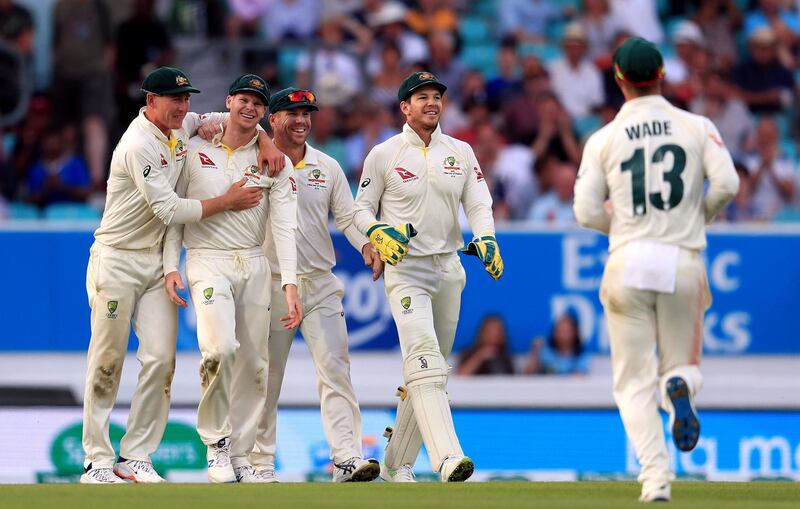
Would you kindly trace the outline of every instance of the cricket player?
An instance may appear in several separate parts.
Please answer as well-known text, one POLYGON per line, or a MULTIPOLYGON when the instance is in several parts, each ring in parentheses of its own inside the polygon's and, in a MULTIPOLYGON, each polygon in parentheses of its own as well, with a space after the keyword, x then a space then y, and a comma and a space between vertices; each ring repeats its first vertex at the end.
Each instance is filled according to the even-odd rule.
MULTIPOLYGON (((372 267, 375 280, 382 273, 383 263, 366 237, 352 225, 353 198, 344 172, 335 160, 307 143, 312 123, 312 112, 318 110, 314 92, 288 87, 271 97, 269 119, 276 146, 290 158, 298 191, 297 220, 298 224, 297 245, 300 293, 304 314, 300 328, 315 365, 323 426, 334 465, 333 481, 338 482, 356 482, 371 481, 379 475, 380 467, 376 459, 363 459, 361 443, 361 415, 351 380, 347 333, 342 302, 344 287, 331 271, 336 260, 327 220, 330 213, 337 227, 363 256, 365 264, 372 267)), ((296 330, 279 327, 277 317, 285 313, 285 307, 276 296, 280 293, 280 281, 272 279, 273 302, 269 341, 269 373, 266 405, 259 425, 256 446, 250 458, 259 475, 275 479, 275 462, 277 405, 288 356, 296 330)), ((278 264, 276 245, 267 235, 266 254, 274 271, 278 264)))
POLYGON ((270 316, 272 272, 262 248, 265 239, 268 220, 275 246, 275 274, 280 278, 273 303, 284 300, 284 315, 275 319, 293 330, 300 322, 302 315, 297 289, 295 236, 296 224, 296 198, 287 157, 286 168, 274 178, 259 175, 256 142, 258 121, 264 117, 269 99, 269 89, 263 78, 245 73, 230 85, 226 105, 230 112, 224 130, 208 142, 197 136, 190 140, 187 165, 177 184, 178 195, 200 200, 216 194, 244 177, 250 186, 266 190, 257 207, 246 210, 225 212, 197 223, 171 226, 167 229, 164 257, 166 294, 180 307, 187 304, 175 291, 184 286, 178 269, 181 241, 186 247, 186 272, 190 293, 197 315, 197 337, 202 356, 200 368, 202 395, 198 409, 197 426, 200 437, 207 446, 208 477, 211 482, 266 482, 255 474, 247 459, 254 446, 256 429, 267 393, 268 339, 270 316))
MULTIPOLYGON (((149 74, 141 86, 146 93, 146 105, 132 122, 114 151, 107 187, 106 207, 91 250, 87 271, 87 290, 91 313, 91 338, 88 353, 84 402, 83 445, 86 456, 81 483, 121 483, 123 478, 138 482, 164 482, 152 466, 150 455, 158 448, 167 420, 175 358, 178 313, 163 291, 162 247, 166 224, 192 223, 227 210, 237 210, 257 206, 262 193, 261 189, 244 187, 244 179, 204 200, 180 199, 173 189, 186 161, 189 136, 205 121, 219 123, 225 118, 221 113, 202 117, 188 112, 190 94, 198 92, 180 69, 162 67, 149 74), (139 340, 137 357, 142 366, 128 417, 127 430, 120 443, 120 456, 117 462, 109 437, 109 418, 116 398, 130 331, 131 322, 139 340)), ((278 170, 274 155, 279 153, 264 134, 259 143, 274 153, 268 157, 273 171, 278 170)))
POLYGON ((618 48, 612 59, 617 83, 627 100, 613 121, 588 139, 575 186, 574 211, 579 224, 609 234, 609 252, 600 291, 609 329, 613 376, 613 391, 625 428, 641 466, 641 502, 668 501, 671 497, 672 474, 658 407, 657 391, 661 393, 662 406, 669 413, 673 439, 681 451, 693 450, 699 437, 700 425, 692 400, 703 384, 699 367, 703 335, 703 316, 712 301, 701 253, 706 246, 705 226, 736 194, 739 182, 730 156, 711 120, 674 107, 660 95, 664 69, 662 56, 654 44, 639 37, 630 39, 618 48), (603 204, 610 199, 610 214, 603 204), (710 182, 704 195, 704 179, 710 182))
POLYGON ((473 151, 469 145, 442 133, 438 123, 443 109, 442 97, 447 87, 428 72, 415 72, 403 81, 398 92, 400 108, 407 120, 402 132, 373 148, 365 159, 362 178, 355 202, 354 222, 357 228, 368 237, 383 260, 389 264, 385 271, 385 288, 399 335, 405 385, 398 390, 401 396, 396 423, 387 446, 381 477, 390 482, 413 481, 412 468, 424 440, 433 468, 443 482, 464 481, 472 474, 475 465, 463 452, 455 432, 445 388, 449 369, 445 361, 452 348, 466 276, 457 253, 463 242, 458 220, 459 208, 462 204, 475 237, 463 251, 479 256, 491 276, 496 280, 502 275, 503 265, 494 231, 490 194, 473 151), (380 208, 380 221, 375 217, 380 208))

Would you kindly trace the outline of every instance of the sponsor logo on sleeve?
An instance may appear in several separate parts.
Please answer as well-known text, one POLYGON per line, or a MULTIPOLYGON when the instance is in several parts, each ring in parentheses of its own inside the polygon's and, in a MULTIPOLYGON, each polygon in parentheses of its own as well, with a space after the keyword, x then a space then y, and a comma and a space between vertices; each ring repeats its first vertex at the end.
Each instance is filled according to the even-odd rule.
POLYGON ((296 194, 297 192, 297 187, 296 182, 293 176, 290 176, 289 179, 290 183, 292 187, 292 192, 296 194))
POLYGON ((484 176, 481 169, 477 166, 476 165, 473 169, 474 173, 475 172, 477 179, 478 182, 480 182, 484 180, 484 176))
POLYGON ((151 167, 150 165, 146 165, 143 169, 143 177, 146 178, 148 177, 151 171, 151 167))
POLYGON ((160 154, 160 163, 162 168, 166 168, 168 166, 168 162, 165 158, 163 154, 160 154))
POLYGON ((363 189, 370 185, 371 181, 371 179, 369 178, 367 178, 363 180, 360 185, 360 188, 363 189))

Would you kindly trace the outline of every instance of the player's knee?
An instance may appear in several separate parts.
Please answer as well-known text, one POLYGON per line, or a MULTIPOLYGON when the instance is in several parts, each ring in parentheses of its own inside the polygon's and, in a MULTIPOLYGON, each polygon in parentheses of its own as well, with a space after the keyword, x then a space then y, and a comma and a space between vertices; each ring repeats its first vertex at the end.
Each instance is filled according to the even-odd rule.
POLYGON ((404 380, 409 388, 426 384, 445 384, 447 375, 447 365, 444 358, 438 350, 432 349, 427 350, 418 350, 413 354, 407 356, 404 360, 404 380))
POLYGON ((157 357, 150 360, 145 367, 153 376, 162 375, 166 380, 168 377, 170 384, 174 374, 175 366, 175 355, 166 355, 162 357, 157 357))

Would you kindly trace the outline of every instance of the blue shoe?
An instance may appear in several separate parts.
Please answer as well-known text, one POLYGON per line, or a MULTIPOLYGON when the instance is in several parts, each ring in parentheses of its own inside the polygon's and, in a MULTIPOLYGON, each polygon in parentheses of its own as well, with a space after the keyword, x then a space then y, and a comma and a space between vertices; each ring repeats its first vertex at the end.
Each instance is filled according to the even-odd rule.
POLYGON ((700 435, 700 422, 693 404, 688 386, 685 380, 680 377, 671 377, 666 384, 666 393, 672 405, 672 410, 670 414, 670 425, 674 442, 678 449, 685 452, 690 451, 696 446, 700 435))

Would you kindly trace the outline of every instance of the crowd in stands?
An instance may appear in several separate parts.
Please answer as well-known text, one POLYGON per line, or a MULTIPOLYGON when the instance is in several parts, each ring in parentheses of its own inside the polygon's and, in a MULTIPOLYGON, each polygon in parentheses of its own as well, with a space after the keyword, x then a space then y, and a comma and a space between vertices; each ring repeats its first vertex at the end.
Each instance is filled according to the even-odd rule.
MULTIPOLYGON (((371 147, 398 132, 402 124, 395 93, 402 79, 414 70, 427 69, 448 85, 442 130, 473 145, 494 198, 497 221, 531 220, 562 224, 572 224, 572 190, 586 137, 613 118, 624 100, 615 84, 610 60, 615 48, 629 36, 638 35, 658 43, 665 57, 664 95, 676 105, 713 119, 735 160, 743 183, 734 203, 724 212, 724 220, 763 222, 800 219, 800 176, 797 146, 800 135, 797 72, 800 67, 800 0, 113 0, 49 0, 53 7, 35 21, 25 0, 0 0, 0 49, 10 47, 34 68, 37 23, 46 23, 52 36, 50 76, 46 86, 37 85, 24 117, 13 125, 0 126, 0 216, 18 217, 15 211, 65 202, 89 203, 99 211, 102 205, 111 149, 142 103, 141 78, 158 65, 183 65, 179 39, 257 43, 265 48, 244 60, 241 71, 261 73, 275 90, 290 85, 313 88, 321 104, 315 116, 312 143, 341 162, 352 183, 358 182, 362 161, 371 147)), ((4 116, 15 104, 2 87, 0 111, 4 116)), ((192 76, 193 83, 203 90, 203 83, 192 76)))

